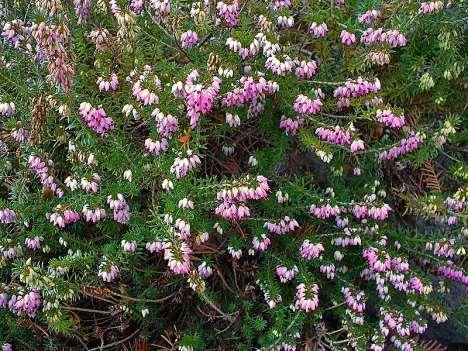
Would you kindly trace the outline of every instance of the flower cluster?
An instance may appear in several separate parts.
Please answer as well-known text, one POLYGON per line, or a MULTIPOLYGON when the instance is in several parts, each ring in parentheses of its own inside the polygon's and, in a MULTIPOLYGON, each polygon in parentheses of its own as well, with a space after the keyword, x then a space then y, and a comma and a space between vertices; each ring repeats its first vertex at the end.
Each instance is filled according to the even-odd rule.
POLYGON ((316 22, 313 22, 310 26, 308 31, 316 37, 324 37, 328 32, 328 28, 326 24, 326 23, 317 24, 316 22))
MULTIPOLYGON (((25 315, 34 318, 38 312, 41 305, 41 297, 40 292, 36 290, 34 290, 27 292, 19 291, 16 295, 12 295, 9 299, 8 304, 10 311, 20 316, 24 316, 25 315)), ((0 304, 1 307, 4 304, 0 304)))
POLYGON ((53 167, 53 162, 49 159, 47 163, 43 161, 37 156, 31 155, 28 160, 28 165, 31 170, 38 176, 44 189, 49 189, 59 197, 63 197, 63 190, 59 186, 52 175, 51 175, 49 171, 49 167, 53 167))
POLYGON ((189 31, 182 33, 180 39, 182 48, 190 48, 194 46, 198 41, 198 37, 197 33, 190 30, 189 31))
POLYGON ((246 179, 244 184, 233 184, 230 186, 217 193, 217 200, 223 202, 215 208, 215 213, 230 221, 236 221, 244 218, 250 216, 250 210, 244 203, 249 200, 258 200, 266 198, 270 189, 268 183, 268 179, 262 176, 256 176, 257 185, 254 187, 250 187, 249 184, 250 180, 246 179))
POLYGON ((391 110, 382 110, 378 109, 376 113, 376 119, 381 123, 388 127, 395 128, 402 128, 405 124, 405 118, 403 115, 397 116, 393 114, 391 110))
POLYGON ((64 228, 66 225, 79 221, 80 219, 79 213, 78 213, 71 209, 61 206, 63 205, 58 205, 52 214, 50 214, 49 221, 53 224, 60 228, 64 228))
POLYGON ((269 1, 72 0, 11 1, 1 29, 0 131, 0 277, 0 307, 7 323, 0 324, 0 333, 17 348, 77 348, 71 334, 86 335, 80 342, 84 349, 132 338, 159 339, 152 327, 156 320, 159 330, 176 330, 169 343, 179 350, 234 349, 296 350, 310 334, 326 349, 383 350, 386 346, 408 351, 418 348, 418 336, 433 324, 446 321, 455 307, 447 303, 449 289, 468 287, 468 276, 463 264, 466 253, 467 170, 462 156, 464 69, 460 27, 465 11, 460 1, 393 2, 399 6, 353 1, 269 1), (48 338, 32 337, 39 329, 20 330, 37 316, 37 327, 47 329, 48 338), (113 328, 111 316, 130 328, 113 328), (93 333, 97 324, 110 332, 93 333), (419 229, 431 225, 430 236, 419 229))
POLYGON ((310 312, 315 310, 318 306, 319 300, 318 298, 319 288, 317 284, 308 284, 300 283, 296 288, 296 297, 295 306, 300 309, 306 312, 310 312))
POLYGON ((4 209, 0 209, 0 223, 6 224, 15 222, 16 218, 16 212, 8 208, 2 208, 4 209))
POLYGON ((381 13, 379 10, 371 9, 370 9, 360 16, 359 15, 358 21, 361 23, 371 24, 373 22, 378 18, 380 17, 381 13))
MULTIPOLYGON (((135 81, 132 86, 132 95, 137 101, 141 103, 145 106, 155 104, 159 102, 159 99, 155 92, 156 91, 161 90, 161 83, 157 75, 153 74, 153 68, 149 65, 145 65, 142 72, 135 81)), ((131 81, 133 77, 137 76, 137 71, 133 70, 127 78, 127 81, 131 81)))
POLYGON ((109 195, 107 198, 107 203, 109 206, 112 211, 113 209, 113 219, 119 223, 125 223, 129 220, 131 215, 130 210, 130 208, 123 195, 119 193, 115 198, 113 196, 109 195))
POLYGON ((422 2, 419 9, 419 13, 421 13, 425 14, 437 12, 441 10, 444 6, 444 3, 441 1, 431 1, 429 2, 422 2))
POLYGON ((306 96, 301 94, 302 95, 297 96, 297 97, 294 104, 294 110, 298 113, 304 115, 312 115, 317 113, 321 110, 322 102, 318 98, 313 100, 306 96))
POLYGON ((98 276, 105 282, 109 282, 109 283, 116 279, 119 274, 120 270, 119 270, 118 266, 107 261, 103 261, 100 265, 99 267, 98 276))
POLYGON ((285 283, 295 278, 295 277, 299 271, 297 267, 298 266, 294 266, 290 269, 289 269, 285 266, 280 266, 276 267, 276 273, 282 283, 285 283))
POLYGON ((388 150, 386 150, 379 154, 379 158, 382 160, 393 160, 405 154, 410 153, 414 151, 422 144, 423 140, 420 135, 416 133, 412 133, 409 137, 401 140, 398 146, 393 147, 388 150))
POLYGON ((279 234, 281 235, 296 230, 299 226, 298 222, 294 219, 293 219, 288 216, 286 216, 278 223, 265 222, 264 226, 269 232, 279 234))
POLYGON ((99 134, 103 135, 114 128, 114 122, 112 118, 108 117, 104 109, 100 106, 97 108, 93 107, 90 103, 86 102, 81 102, 80 106, 78 111, 81 117, 84 119, 88 126, 99 134))
POLYGON ((280 123, 280 128, 284 130, 287 135, 295 135, 297 132, 300 126, 304 124, 304 119, 302 118, 296 118, 294 119, 283 115, 281 118, 280 123))
POLYGON ((361 43, 366 45, 379 44, 385 43, 393 47, 401 47, 406 45, 407 41, 406 37, 401 33, 397 30, 391 30, 385 31, 381 28, 376 29, 368 28, 363 33, 360 39, 361 43))
POLYGON ((234 0, 232 4, 229 5, 221 1, 217 2, 217 7, 218 15, 223 18, 226 23, 228 27, 233 27, 237 26, 238 22, 239 12, 239 4, 237 0, 234 0))
POLYGON ((309 241, 310 240, 305 240, 302 244, 300 248, 300 255, 304 258, 308 260, 315 259, 319 258, 324 250, 324 246, 320 243, 314 244, 309 241))
POLYGON ((3 102, 5 103, 0 103, 0 114, 4 116, 9 117, 15 114, 16 110, 15 104, 12 102, 3 102))
POLYGON ((119 85, 118 78, 116 74, 115 73, 111 73, 111 75, 106 79, 102 77, 99 77, 96 82, 100 91, 116 91, 119 85))

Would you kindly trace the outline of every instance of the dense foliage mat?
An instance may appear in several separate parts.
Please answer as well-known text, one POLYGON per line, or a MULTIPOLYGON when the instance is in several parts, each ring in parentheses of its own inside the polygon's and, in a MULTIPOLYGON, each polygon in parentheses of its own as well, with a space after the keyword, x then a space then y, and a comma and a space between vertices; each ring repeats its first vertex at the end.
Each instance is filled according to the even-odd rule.
POLYGON ((8 0, 1 2, 0 121, 0 339, 4 350, 177 350, 344 350, 382 350, 387 347, 405 350, 443 347, 422 338, 430 320, 441 324, 452 318, 467 335, 466 303, 455 305, 447 299, 454 288, 467 289, 468 279, 464 265, 467 228, 466 79, 464 75, 465 1, 249 0, 8 0))

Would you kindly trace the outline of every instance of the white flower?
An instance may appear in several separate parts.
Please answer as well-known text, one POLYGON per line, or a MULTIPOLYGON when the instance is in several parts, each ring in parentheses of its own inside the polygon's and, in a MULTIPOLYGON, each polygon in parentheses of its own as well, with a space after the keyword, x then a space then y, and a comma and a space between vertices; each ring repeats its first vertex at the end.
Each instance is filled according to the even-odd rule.
POLYGON ((178 206, 179 208, 183 208, 187 209, 188 208, 192 209, 194 208, 194 204, 193 201, 186 199, 188 198, 183 198, 178 202, 178 206))
POLYGON ((250 156, 248 162, 248 164, 252 167, 253 167, 257 166, 258 162, 256 158, 254 156, 250 156))
POLYGON ((128 169, 129 170, 124 171, 123 175, 124 179, 128 180, 130 183, 132 180, 132 171, 128 169))
POLYGON ((68 188, 70 188, 71 191, 75 191, 78 187, 78 183, 77 180, 70 176, 69 176, 65 179, 65 183, 68 188))
POLYGON ((164 179, 162 183, 162 188, 167 191, 169 192, 169 191, 174 189, 174 186, 172 181, 168 179, 164 179))

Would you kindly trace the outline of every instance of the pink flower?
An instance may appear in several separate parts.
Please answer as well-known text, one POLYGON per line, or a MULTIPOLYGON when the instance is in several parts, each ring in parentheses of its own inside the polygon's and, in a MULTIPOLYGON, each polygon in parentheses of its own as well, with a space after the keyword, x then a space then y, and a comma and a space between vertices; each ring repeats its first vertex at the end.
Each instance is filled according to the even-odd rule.
POLYGON ((15 104, 12 102, 3 102, 5 103, 0 103, 0 115, 2 115, 8 117, 12 116, 16 111, 15 104))
POLYGON ((237 127, 239 126, 241 122, 239 117, 236 113, 236 115, 232 115, 231 113, 226 113, 226 123, 231 127, 237 127))
POLYGON ((265 222, 264 227, 268 229, 269 232, 279 234, 281 235, 287 233, 291 231, 293 231, 299 227, 298 223, 295 219, 291 219, 289 216, 285 216, 278 224, 269 222, 265 222))
POLYGON ((404 126, 405 124, 405 118, 403 115, 399 116, 395 116, 392 112, 391 110, 382 110, 378 109, 376 115, 376 119, 383 124, 388 127, 395 128, 400 128, 404 126))
POLYGON ((40 248, 41 246, 41 242, 45 239, 41 236, 36 236, 33 238, 26 238, 25 240, 25 244, 28 248, 32 250, 36 250, 40 248))
POLYGON ((100 265, 98 275, 104 282, 112 282, 119 274, 119 268, 115 265, 109 262, 103 261, 100 265))
POLYGON ((352 153, 355 153, 361 151, 365 149, 364 144, 364 142, 362 140, 358 139, 359 140, 354 140, 351 144, 350 149, 352 153))
POLYGON ((122 194, 118 193, 115 199, 110 195, 107 198, 107 202, 109 206, 113 211, 113 217, 115 221, 122 224, 126 223, 130 218, 131 214, 130 213, 130 209, 127 203, 122 194))
POLYGON ((320 272, 324 274, 325 274, 328 279, 334 279, 336 271, 336 266, 335 268, 334 264, 329 264, 327 265, 320 265, 320 272))
POLYGON ((131 2, 129 6, 132 11, 137 14, 141 14, 142 10, 143 10, 144 2, 143 0, 131 0, 131 2))
POLYGON ((298 96, 297 97, 294 104, 294 109, 297 113, 305 115, 312 115, 317 113, 321 110, 322 102, 318 99, 313 100, 302 94, 298 96))
POLYGON ((47 164, 38 157, 33 155, 31 155, 28 160, 28 165, 31 170, 36 173, 40 180, 44 188, 49 189, 53 191, 57 197, 61 198, 63 195, 63 191, 58 185, 49 171, 49 166, 53 166, 53 161, 48 159, 47 164))
POLYGON ((257 251, 262 252, 266 251, 270 244, 271 243, 269 238, 264 234, 260 235, 262 236, 255 236, 252 241, 253 248, 257 251))
POLYGON ((239 12, 239 5, 237 0, 234 0, 232 4, 228 5, 221 1, 217 2, 217 7, 218 15, 224 19, 228 27, 233 27, 237 26, 238 22, 239 12))
POLYGON ((317 284, 311 284, 306 286, 303 282, 296 287, 296 297, 295 306, 300 309, 306 311, 304 312, 309 312, 314 311, 317 307, 319 302, 318 298, 319 288, 317 284))
POLYGON ((194 46, 198 41, 198 37, 197 33, 191 30, 187 30, 189 31, 182 33, 180 39, 182 48, 190 48, 194 46))
POLYGON ((419 13, 426 14, 430 13, 437 12, 443 8, 444 4, 442 1, 431 1, 429 2, 425 2, 421 3, 419 10, 419 13))
POLYGON ((186 242, 182 241, 176 241, 167 243, 164 253, 164 259, 168 260, 168 265, 171 270, 176 274, 182 275, 188 273, 190 269, 190 254, 193 252, 186 242))
POLYGON ((158 156, 159 155, 167 150, 169 146, 167 139, 163 138, 159 141, 154 141, 150 138, 145 139, 145 147, 148 151, 154 155, 158 156))
POLYGON ((282 76, 286 75, 288 73, 292 72, 293 69, 295 65, 295 63, 293 59, 286 55, 283 55, 283 62, 274 55, 273 55, 269 57, 268 57, 265 63, 265 67, 273 72, 275 75, 282 76))
POLYGON ((355 295, 353 296, 349 287, 344 287, 340 290, 344 294, 345 302, 348 306, 350 308, 355 312, 358 313, 363 313, 365 309, 365 302, 364 298, 365 296, 363 291, 361 291, 355 295))
POLYGON ((228 201, 224 201, 215 209, 215 213, 230 221, 234 221, 241 220, 245 218, 250 216, 250 210, 245 204, 241 203, 233 203, 228 201))
MULTIPOLYGON (((153 68, 149 65, 145 65, 142 71, 137 80, 133 83, 132 90, 132 94, 135 98, 139 102, 146 106, 159 103, 159 99, 155 92, 156 91, 161 91, 162 87, 161 83, 157 75, 153 72, 153 68), (145 86, 149 84, 155 87, 155 91, 151 90, 145 86)), ((131 79, 136 73, 135 71, 132 71, 130 75, 127 79, 131 79)))
POLYGON ((95 223, 105 219, 106 215, 106 213, 104 209, 103 208, 99 208, 91 209, 86 204, 83 208, 82 213, 83 217, 86 222, 90 222, 95 223))
POLYGON ((363 251, 363 257, 367 259, 369 267, 375 272, 384 272, 391 269, 391 259, 389 255, 383 251, 380 251, 375 248, 371 247, 363 251))
POLYGON ((33 290, 27 293, 20 292, 15 295, 11 296, 8 304, 10 311, 20 316, 28 315, 31 319, 35 317, 41 305, 41 298, 40 294, 37 290, 33 290))
POLYGON ((336 144, 339 145, 344 145, 351 144, 351 136, 349 132, 345 130, 344 130, 339 126, 334 126, 336 127, 332 130, 321 127, 316 129, 315 134, 321 139, 330 143, 336 144))
POLYGON ((310 79, 313 77, 317 70, 317 66, 316 62, 312 60, 313 61, 301 61, 295 71, 296 77, 300 78, 301 79, 310 79))
POLYGON ((382 221, 388 218, 389 211, 391 211, 391 209, 389 205, 385 204, 380 207, 381 208, 373 206, 369 209, 368 210, 368 216, 376 220, 378 220, 382 221))
POLYGON ((240 80, 241 87, 236 87, 232 90, 226 93, 222 101, 222 105, 226 107, 239 107, 244 105, 250 103, 263 99, 266 95, 270 95, 276 92, 279 88, 278 84, 273 81, 266 81, 264 77, 259 78, 258 82, 255 82, 254 78, 249 76, 243 76, 240 80))
POLYGON ((297 266, 294 265, 291 269, 289 269, 285 266, 280 266, 276 267, 276 273, 282 283, 285 283, 291 280, 296 276, 299 271, 297 267, 297 266))
POLYGON ((376 77, 374 83, 369 82, 361 77, 359 77, 355 80, 347 80, 345 84, 335 89, 334 94, 335 97, 349 98, 350 97, 357 97, 365 95, 379 91, 381 87, 380 82, 376 77))
POLYGON ((386 43, 393 47, 398 47, 405 46, 407 41, 405 36, 397 30, 393 30, 385 31, 381 28, 375 29, 371 28, 367 28, 361 36, 360 41, 366 45, 386 43))
POLYGON ((422 144, 423 140, 418 134, 412 133, 409 137, 401 140, 399 145, 391 148, 379 154, 379 160, 392 160, 397 158, 403 155, 414 151, 422 144))
POLYGON ((97 108, 92 107, 90 103, 82 102, 79 109, 79 113, 84 120, 90 128, 94 130, 99 134, 106 134, 110 130, 114 129, 114 121, 109 117, 107 115, 103 108, 100 106, 97 108))
POLYGON ((195 82, 199 76, 198 70, 194 70, 187 77, 185 86, 181 83, 178 85, 173 86, 173 92, 176 97, 184 97, 187 110, 187 116, 190 120, 190 125, 192 129, 195 128, 201 115, 210 112, 213 107, 221 86, 222 81, 218 77, 214 76, 211 85, 205 88, 200 84, 195 84, 195 82))
POLYGON ((353 45, 355 42, 356 44, 356 38, 355 34, 343 30, 340 35, 341 41, 344 44, 348 46, 353 45))
POLYGON ((197 269, 200 276, 204 279, 206 279, 210 277, 213 273, 213 269, 204 261, 199 265, 197 269))
POLYGON ((335 205, 336 206, 331 206, 330 204, 326 204, 321 206, 311 205, 309 212, 319 219, 324 219, 337 216, 341 213, 341 211, 339 207, 335 205))
POLYGON ((316 37, 323 37, 327 34, 328 30, 327 25, 324 23, 318 24, 315 22, 313 22, 309 28, 309 32, 312 34, 316 37))
POLYGON ((302 118, 298 118, 294 119, 289 117, 287 119, 286 116, 282 115, 280 122, 280 128, 284 130, 287 136, 288 135, 296 135, 298 130, 300 126, 304 124, 304 119, 302 118))
POLYGON ((380 16, 381 12, 377 10, 372 9, 365 12, 365 13, 360 16, 359 15, 358 21, 361 23, 365 23, 369 24, 371 23, 380 16))
POLYGON ((49 221, 60 228, 64 228, 68 224, 76 222, 80 220, 80 217, 78 213, 70 209, 65 208, 60 205, 58 205, 50 216, 49 221))
POLYGON ((160 240, 155 241, 146 243, 146 249, 151 253, 157 253, 165 249, 166 248, 166 244, 162 241, 160 240))
POLYGON ((131 252, 132 253, 136 251, 137 245, 136 241, 135 240, 131 241, 122 240, 121 242, 121 246, 123 250, 123 251, 127 252, 131 252))
POLYGON ((0 223, 6 224, 15 222, 16 220, 16 213, 12 210, 8 208, 2 208, 4 209, 0 209, 0 223))
POLYGON ((304 258, 308 260, 315 259, 320 257, 322 252, 325 250, 322 244, 321 243, 315 244, 309 242, 309 240, 305 240, 302 244, 300 248, 300 255, 304 258))
POLYGON ((188 172, 192 170, 192 168, 202 163, 201 162, 200 158, 189 149, 187 149, 186 154, 187 156, 182 158, 178 157, 175 159, 173 164, 170 168, 171 173, 175 174, 176 178, 179 179, 185 176, 188 172))
POLYGON ((106 91, 106 92, 111 90, 114 91, 118 89, 119 84, 117 75, 113 72, 107 80, 102 77, 99 77, 96 82, 98 86, 100 91, 106 91))

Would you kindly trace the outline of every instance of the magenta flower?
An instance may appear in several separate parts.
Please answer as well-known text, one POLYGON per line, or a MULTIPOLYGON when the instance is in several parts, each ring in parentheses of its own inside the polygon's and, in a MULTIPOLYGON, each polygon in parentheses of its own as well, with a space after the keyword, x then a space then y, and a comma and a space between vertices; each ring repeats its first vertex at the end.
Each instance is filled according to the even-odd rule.
POLYGON ((304 240, 300 248, 300 255, 307 260, 316 259, 320 257, 322 253, 325 249, 321 243, 314 244, 312 243, 308 240, 304 240))
POLYGON ((294 110, 298 113, 304 115, 312 115, 317 113, 321 110, 322 102, 318 98, 313 100, 306 96, 301 94, 301 95, 297 96, 294 105, 294 110))
POLYGON ((341 41, 344 44, 348 46, 353 45, 355 42, 356 44, 356 38, 355 34, 348 32, 345 30, 343 30, 340 35, 341 41))
POLYGON ((81 102, 79 109, 79 113, 84 120, 90 128, 94 130, 99 134, 103 135, 114 128, 114 121, 109 117, 107 115, 103 108, 100 106, 97 108, 92 107, 89 103, 85 102, 81 102))
POLYGON ((296 288, 296 297, 295 306, 300 309, 306 312, 310 312, 315 310, 318 306, 319 300, 318 298, 319 288, 317 284, 311 284, 307 285, 301 282, 296 288))
POLYGON ((289 269, 285 266, 277 266, 275 271, 277 275, 282 283, 285 283, 291 280, 296 276, 299 271, 297 267, 297 266, 294 265, 291 269, 289 269))
POLYGON ((41 305, 41 298, 40 294, 37 290, 33 290, 27 293, 19 292, 15 295, 11 296, 10 300, 9 300, 8 304, 10 311, 20 316, 28 316, 33 319, 36 315, 41 305))
POLYGON ((0 223, 6 224, 15 222, 16 220, 16 212, 8 208, 2 208, 4 209, 0 209, 0 223))
POLYGON ((107 202, 109 206, 113 211, 113 217, 115 221, 122 224, 126 223, 130 218, 131 215, 129 206, 128 205, 122 194, 118 193, 115 199, 110 195, 107 198, 107 202))
POLYGON ((120 272, 118 267, 110 262, 105 261, 100 264, 98 275, 104 282, 111 282, 116 279, 120 272))
POLYGON ((198 37, 197 33, 191 30, 187 30, 189 31, 182 33, 180 39, 182 48, 190 48, 194 46, 198 41, 198 37))
POLYGON ((412 133, 409 137, 401 140, 399 145, 391 148, 379 154, 379 160, 393 160, 405 154, 415 151, 423 142, 423 140, 418 134, 412 133))
POLYGON ((186 242, 182 241, 176 241, 168 243, 165 249, 164 254, 164 259, 168 260, 168 265, 171 270, 176 274, 182 275, 188 273, 190 269, 190 254, 193 252, 186 242))
POLYGON ((237 26, 238 22, 239 12, 239 5, 237 0, 233 0, 232 4, 228 5, 222 1, 217 2, 217 7, 218 15, 224 19, 228 27, 232 28, 233 27, 237 26))
POLYGON ((316 22, 313 22, 309 28, 309 32, 318 38, 319 37, 323 37, 327 34, 328 30, 326 23, 317 24, 316 22))

